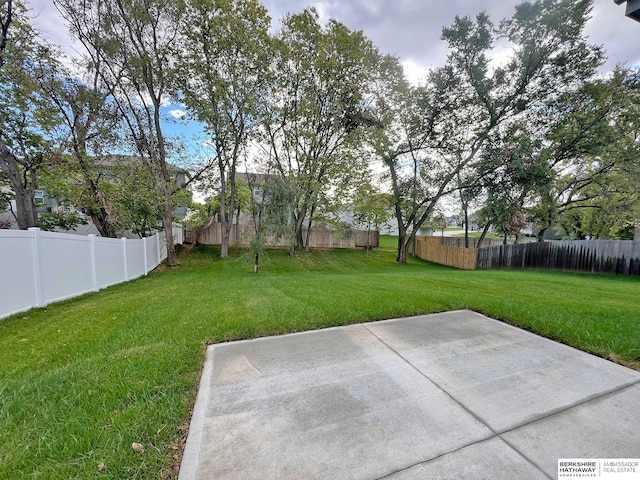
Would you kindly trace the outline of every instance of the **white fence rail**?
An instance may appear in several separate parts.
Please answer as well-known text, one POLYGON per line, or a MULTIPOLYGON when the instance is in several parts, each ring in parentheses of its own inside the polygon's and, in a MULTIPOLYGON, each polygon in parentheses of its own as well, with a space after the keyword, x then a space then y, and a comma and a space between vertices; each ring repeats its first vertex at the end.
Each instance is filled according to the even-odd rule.
MULTIPOLYGON (((159 265, 166 257, 166 246, 163 233, 142 239, 115 239, 99 237, 94 235, 84 236, 43 231, 37 228, 26 230, 0 230, 0 319, 19 312, 77 296, 145 275, 159 265)), ((182 228, 174 230, 174 243, 182 243, 182 228)))

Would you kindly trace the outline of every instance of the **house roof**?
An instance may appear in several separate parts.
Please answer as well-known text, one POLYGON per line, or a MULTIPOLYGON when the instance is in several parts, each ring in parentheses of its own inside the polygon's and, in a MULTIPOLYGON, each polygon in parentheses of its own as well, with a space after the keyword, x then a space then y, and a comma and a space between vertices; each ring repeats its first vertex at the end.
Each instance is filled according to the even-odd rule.
POLYGON ((613 0, 618 5, 622 5, 620 4, 626 3, 626 8, 625 15, 630 18, 640 22, 640 0, 613 0))

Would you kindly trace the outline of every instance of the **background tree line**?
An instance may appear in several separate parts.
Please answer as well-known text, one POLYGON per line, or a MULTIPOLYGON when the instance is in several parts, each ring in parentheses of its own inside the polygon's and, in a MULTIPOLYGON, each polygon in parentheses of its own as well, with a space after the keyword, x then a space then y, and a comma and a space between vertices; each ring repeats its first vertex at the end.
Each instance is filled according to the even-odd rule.
POLYGON ((589 44, 583 30, 593 4, 588 0, 539 0, 518 5, 512 17, 495 23, 486 14, 458 18, 441 32, 449 51, 445 65, 431 68, 420 86, 409 83, 397 57, 382 54, 365 35, 331 19, 323 24, 314 8, 284 17, 275 31, 265 8, 256 0, 53 0, 84 50, 83 56, 72 61, 32 30, 25 3, 15 0, 0 1, 0 108, 0 186, 4 185, 0 203, 13 197, 20 229, 39 224, 33 193, 41 185, 86 213, 104 237, 162 226, 167 234, 169 264, 176 264, 171 233, 174 207, 184 199, 185 184, 176 183, 174 165, 191 171, 189 182, 208 186, 218 195, 210 213, 217 213, 223 229, 222 256, 228 255, 230 231, 241 207, 256 218, 256 241, 273 232, 290 239, 291 251, 307 247, 310 227, 320 220, 336 221, 338 212, 349 204, 361 223, 378 226, 387 213, 396 218, 399 233, 397 261, 403 262, 419 228, 432 221, 443 200, 459 202, 465 218, 474 210, 485 232, 492 226, 505 234, 516 233, 527 223, 535 224, 541 240, 549 227, 560 225, 571 238, 628 236, 640 218, 638 142, 640 94, 638 73, 621 67, 607 75, 597 73, 606 56, 600 47, 589 44), (169 102, 184 104, 188 120, 202 125, 203 134, 196 149, 194 140, 168 135, 161 108, 169 102), (265 192, 260 203, 246 200, 238 174, 249 169, 276 180, 258 186, 265 192), (106 174, 100 159, 120 156, 139 159, 106 174), (498 63, 492 58, 497 44, 509 48, 510 57, 498 63))

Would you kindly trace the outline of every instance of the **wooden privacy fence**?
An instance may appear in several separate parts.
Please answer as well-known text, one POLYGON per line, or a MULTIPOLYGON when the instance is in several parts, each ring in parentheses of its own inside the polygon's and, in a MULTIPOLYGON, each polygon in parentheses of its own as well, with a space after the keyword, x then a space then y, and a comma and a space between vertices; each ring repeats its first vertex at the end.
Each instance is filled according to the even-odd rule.
MULTIPOLYGON (((368 246, 374 248, 379 247, 379 232, 375 231, 353 230, 351 235, 347 237, 338 237, 335 232, 324 229, 312 229, 309 241, 309 248, 364 248, 368 246)), ((230 237, 230 244, 235 245, 248 246, 251 238, 255 232, 254 227, 250 225, 241 225, 235 224, 231 230, 230 237)), ((202 232, 198 241, 200 244, 219 245, 222 243, 222 229, 220 223, 213 223, 209 228, 202 232)), ((185 233, 185 242, 190 243, 194 243, 196 229, 188 226, 185 233)), ((288 246, 286 240, 275 241, 267 239, 267 244, 271 246, 282 247, 288 246)))
POLYGON ((524 269, 524 268, 624 275, 640 275, 640 241, 603 240, 534 242, 534 243, 489 246, 478 248, 463 248, 452 245, 460 244, 461 239, 449 237, 416 237, 416 255, 425 260, 462 269, 524 269))
MULTIPOLYGON (((431 236, 421 237, 418 238, 437 238, 440 245, 444 245, 448 246, 461 248, 465 248, 465 240, 464 236, 456 237, 450 237, 435 235, 431 236)), ((485 238, 482 243, 481 247, 485 247, 492 246, 502 245, 503 241, 502 239, 490 238, 485 238)), ((469 237, 468 242, 469 248, 476 248, 479 241, 479 237, 469 237)))
POLYGON ((529 268, 596 273, 602 273, 624 275, 640 275, 640 241, 606 240, 588 240, 584 241, 556 241, 537 243, 510 245, 478 249, 477 264, 477 269, 506 268, 529 268))
POLYGON ((476 255, 477 249, 473 248, 463 248, 448 245, 443 240, 454 237, 436 237, 416 236, 416 256, 422 259, 432 262, 462 269, 472 270, 476 268, 476 255))

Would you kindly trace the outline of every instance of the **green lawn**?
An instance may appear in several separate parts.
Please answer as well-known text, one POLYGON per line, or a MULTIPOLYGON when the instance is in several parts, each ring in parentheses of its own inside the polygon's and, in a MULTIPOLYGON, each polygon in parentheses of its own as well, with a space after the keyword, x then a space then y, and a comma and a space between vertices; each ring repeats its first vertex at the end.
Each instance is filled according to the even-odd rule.
POLYGON ((271 251, 256 276, 240 256, 221 261, 212 249, 182 254, 179 268, 161 271, 135 281, 0 321, 0 478, 79 479, 172 478, 172 457, 180 452, 180 440, 194 402, 206 344, 367 321, 455 309, 469 308, 603 356, 612 356, 628 362, 640 362, 640 279, 526 271, 460 271, 412 259, 405 265, 395 264, 394 237, 383 237, 381 249, 372 251, 318 251, 289 258, 284 251, 271 251), (143 453, 132 450, 133 441, 144 445, 143 453))

